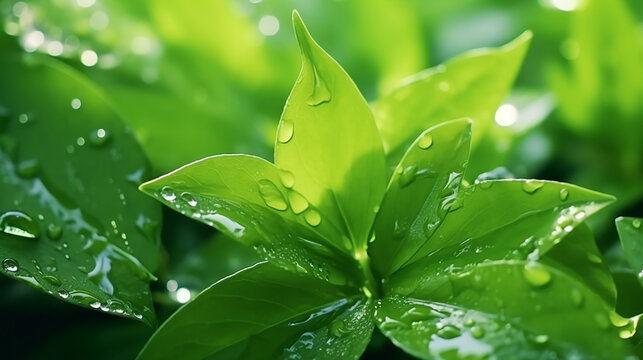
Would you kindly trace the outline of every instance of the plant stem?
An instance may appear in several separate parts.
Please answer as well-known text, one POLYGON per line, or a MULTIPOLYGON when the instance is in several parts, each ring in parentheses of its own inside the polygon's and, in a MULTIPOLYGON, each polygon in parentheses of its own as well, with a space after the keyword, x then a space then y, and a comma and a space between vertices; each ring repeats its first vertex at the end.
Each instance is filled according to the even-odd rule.
POLYGON ((371 270, 370 263, 370 259, 365 249, 359 249, 354 252, 354 258, 358 261, 360 269, 364 277, 365 283, 362 289, 366 295, 370 298, 377 298, 380 296, 379 285, 375 279, 371 270))

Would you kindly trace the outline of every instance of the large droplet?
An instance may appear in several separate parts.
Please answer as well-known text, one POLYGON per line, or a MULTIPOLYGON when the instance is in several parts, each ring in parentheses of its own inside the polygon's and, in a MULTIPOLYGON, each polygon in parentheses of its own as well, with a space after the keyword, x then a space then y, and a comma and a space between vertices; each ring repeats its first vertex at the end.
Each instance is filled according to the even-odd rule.
POLYGON ((478 339, 482 337, 483 337, 485 332, 483 328, 479 326, 473 326, 471 329, 471 333, 473 337, 478 339))
POLYGON ((523 191, 529 194, 533 194, 545 185, 543 181, 533 180, 528 180, 523 183, 522 188, 523 191))
POLYGON ((189 206, 194 207, 197 205, 197 202, 193 195, 187 192, 183 192, 181 195, 181 199, 189 205, 189 206))
POLYGON ((276 210, 283 211, 287 209, 287 204, 282 194, 279 190, 274 183, 267 179, 263 179, 258 181, 259 191, 266 205, 276 210))
POLYGON ((525 278, 530 285, 537 287, 541 287, 547 285, 551 280, 551 273, 543 266, 535 262, 531 262, 525 265, 523 272, 525 278))
POLYGON ((2 269, 5 271, 14 273, 18 271, 19 267, 18 262, 15 260, 11 258, 5 258, 2 262, 2 269))
POLYGON ((445 339, 451 339, 457 337, 461 335, 461 331, 459 328, 452 325, 446 325, 437 331, 437 335, 442 338, 445 339))
POLYGON ((167 186, 165 186, 161 188, 160 193, 161 195, 166 201, 173 202, 176 200, 176 195, 174 191, 171 187, 167 186))
POLYGON ((302 213, 304 211, 308 208, 309 204, 307 200, 299 193, 295 191, 289 191, 288 194, 288 199, 293 212, 293 213, 298 214, 302 213))
POLYGON ((305 221, 309 224, 309 225, 314 227, 319 225, 321 221, 321 217, 320 213, 316 210, 312 208, 309 208, 304 214, 305 221))
POLYGON ((17 167, 17 171, 18 175, 24 178, 33 178, 37 173, 39 169, 39 161, 36 159, 31 159, 29 160, 25 160, 18 163, 17 167))
POLYGON ((5 233, 27 238, 38 238, 40 235, 40 229, 38 225, 31 217, 24 213, 17 211, 10 211, 0 215, 0 229, 5 233))
POLYGON ((320 76, 317 68, 313 63, 312 66, 313 74, 314 78, 314 82, 312 92, 307 100, 307 104, 311 106, 317 106, 323 103, 327 102, 331 100, 331 94, 324 80, 320 76))
POLYGON ((635 229, 639 229, 641 226, 641 220, 639 219, 635 219, 632 221, 632 225, 635 229))
POLYGON ((56 224, 52 223, 47 226, 47 236, 52 240, 58 240, 62 235, 62 231, 63 231, 62 227, 56 224))
POLYGON ((427 149, 431 147, 433 143, 433 139, 431 134, 429 133, 424 133, 418 142, 418 146, 422 149, 427 149))
POLYGON ((561 201, 566 201, 569 195, 569 193, 568 189, 564 188, 559 191, 559 197, 561 201))
POLYGON ((294 124, 292 121, 288 120, 283 120, 279 129, 278 134, 278 141, 282 143, 287 143, 292 139, 294 132, 294 124))
POLYGON ((414 164, 405 168, 404 169, 400 175, 398 180, 399 182, 400 187, 405 187, 409 185, 414 181, 416 176, 417 168, 414 164))
POLYGON ((330 323, 329 329, 332 336, 337 337, 342 337, 347 335, 351 333, 351 331, 347 326, 344 320, 342 319, 338 319, 330 323))
POLYGON ((292 188, 294 185, 295 180, 294 177, 293 173, 287 170, 280 170, 279 173, 280 180, 283 186, 287 188, 292 188))

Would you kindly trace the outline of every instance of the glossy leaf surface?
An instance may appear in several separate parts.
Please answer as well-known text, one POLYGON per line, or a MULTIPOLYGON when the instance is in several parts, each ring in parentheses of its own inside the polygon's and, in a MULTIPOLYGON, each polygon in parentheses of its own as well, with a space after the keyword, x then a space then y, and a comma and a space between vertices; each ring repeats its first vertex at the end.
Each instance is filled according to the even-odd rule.
POLYGON ((336 286, 306 276, 285 271, 265 263, 261 263, 222 280, 204 291, 197 297, 174 314, 154 335, 139 355, 139 359, 264 359, 287 359, 298 354, 304 358, 333 359, 358 359, 369 341, 374 324, 372 302, 350 288, 336 286))
POLYGON ((377 315, 378 324, 384 333, 407 352, 424 359, 481 358, 489 357, 531 359, 580 357, 585 358, 624 358, 630 351, 628 344, 619 337, 621 331, 632 325, 611 311, 599 296, 579 282, 556 269, 539 263, 520 261, 494 261, 472 266, 461 272, 436 274, 418 290, 401 297, 393 292, 383 299, 377 315))
POLYGON ((288 99, 278 128, 275 155, 275 165, 294 173, 294 189, 300 192, 313 204, 319 206, 324 217, 321 222, 331 222, 347 233, 351 241, 349 250, 364 251, 368 233, 385 188, 385 164, 381 141, 370 108, 349 76, 311 37, 296 11, 292 17, 302 56, 303 65, 298 79, 288 99))
POLYGON ((531 32, 526 32, 511 42, 499 48, 474 50, 451 60, 446 63, 417 74, 407 79, 403 85, 377 101, 374 111, 378 127, 383 138, 388 165, 395 165, 404 154, 408 146, 422 130, 445 121, 466 117, 471 118, 474 123, 474 142, 477 142, 491 124, 496 110, 508 93, 521 64, 531 38, 531 32))
POLYGON ((136 187, 147 172, 146 159, 130 131, 92 85, 68 68, 56 62, 41 62, 36 59, 23 60, 6 54, 1 60, 0 73, 3 83, 0 99, 0 185, 3 195, 0 199, 0 255, 4 274, 27 283, 68 302, 117 315, 138 319, 150 324, 155 322, 149 284, 157 263, 159 240, 160 210, 157 204, 141 196, 136 187))
POLYGON ((625 256, 634 272, 638 274, 638 278, 643 286, 643 219, 630 217, 621 217, 616 220, 616 225, 625 256))
POLYGON ((261 257, 271 261, 279 266, 293 271, 308 273, 336 284, 356 283, 359 277, 355 263, 335 242, 344 235, 329 222, 320 221, 321 214, 304 196, 292 189, 292 173, 281 169, 260 158, 242 155, 221 155, 207 158, 185 166, 171 173, 142 185, 141 189, 176 210, 196 220, 214 227, 236 240, 253 247, 261 257))

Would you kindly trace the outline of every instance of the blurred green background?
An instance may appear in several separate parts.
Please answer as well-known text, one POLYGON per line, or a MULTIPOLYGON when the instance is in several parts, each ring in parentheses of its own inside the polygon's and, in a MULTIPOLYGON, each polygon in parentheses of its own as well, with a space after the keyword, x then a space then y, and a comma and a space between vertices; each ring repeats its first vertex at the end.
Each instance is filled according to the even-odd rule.
MULTIPOLYGON (((298 9, 316 40, 347 70, 369 102, 396 87, 406 77, 470 49, 502 45, 529 28, 535 36, 512 92, 496 114, 496 126, 486 134, 470 164, 477 174, 492 171, 491 175, 529 177, 569 182, 617 196, 619 201, 593 219, 591 225, 623 292, 641 292, 624 267, 613 220, 618 215, 643 217, 643 0, 487 0, 418 0, 396 1, 374 0, 205 0, 199 1, 159 0, 65 0, 17 1, 0 0, 0 57, 20 56, 27 62, 51 57, 72 69, 73 76, 85 78, 102 93, 124 123, 132 129, 149 159, 154 177, 203 157, 220 153, 250 153, 271 160, 274 135, 281 111, 301 64, 290 21, 292 9, 298 9)), ((5 358, 45 359, 60 353, 69 359, 124 359, 134 357, 153 331, 142 324, 68 305, 10 279, 0 276, 0 336, 5 358)), ((197 223, 164 208, 161 267, 152 289, 160 322, 181 304, 215 281, 257 260, 254 254, 197 223)), ((392 357, 406 358, 377 334, 364 358, 392 357)), ((643 312, 641 303, 618 304, 626 312, 643 312)), ((24 82, 24 87, 50 85, 24 82)))

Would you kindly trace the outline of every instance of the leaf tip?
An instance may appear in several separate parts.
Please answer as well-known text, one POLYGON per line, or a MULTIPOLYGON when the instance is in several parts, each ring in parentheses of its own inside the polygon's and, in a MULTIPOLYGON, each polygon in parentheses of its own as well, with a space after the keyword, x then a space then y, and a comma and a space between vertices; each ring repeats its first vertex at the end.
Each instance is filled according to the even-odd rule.
POLYGON ((300 48, 305 57, 310 57, 310 52, 311 44, 316 44, 312 38, 298 11, 293 9, 292 16, 292 21, 296 38, 300 48))

